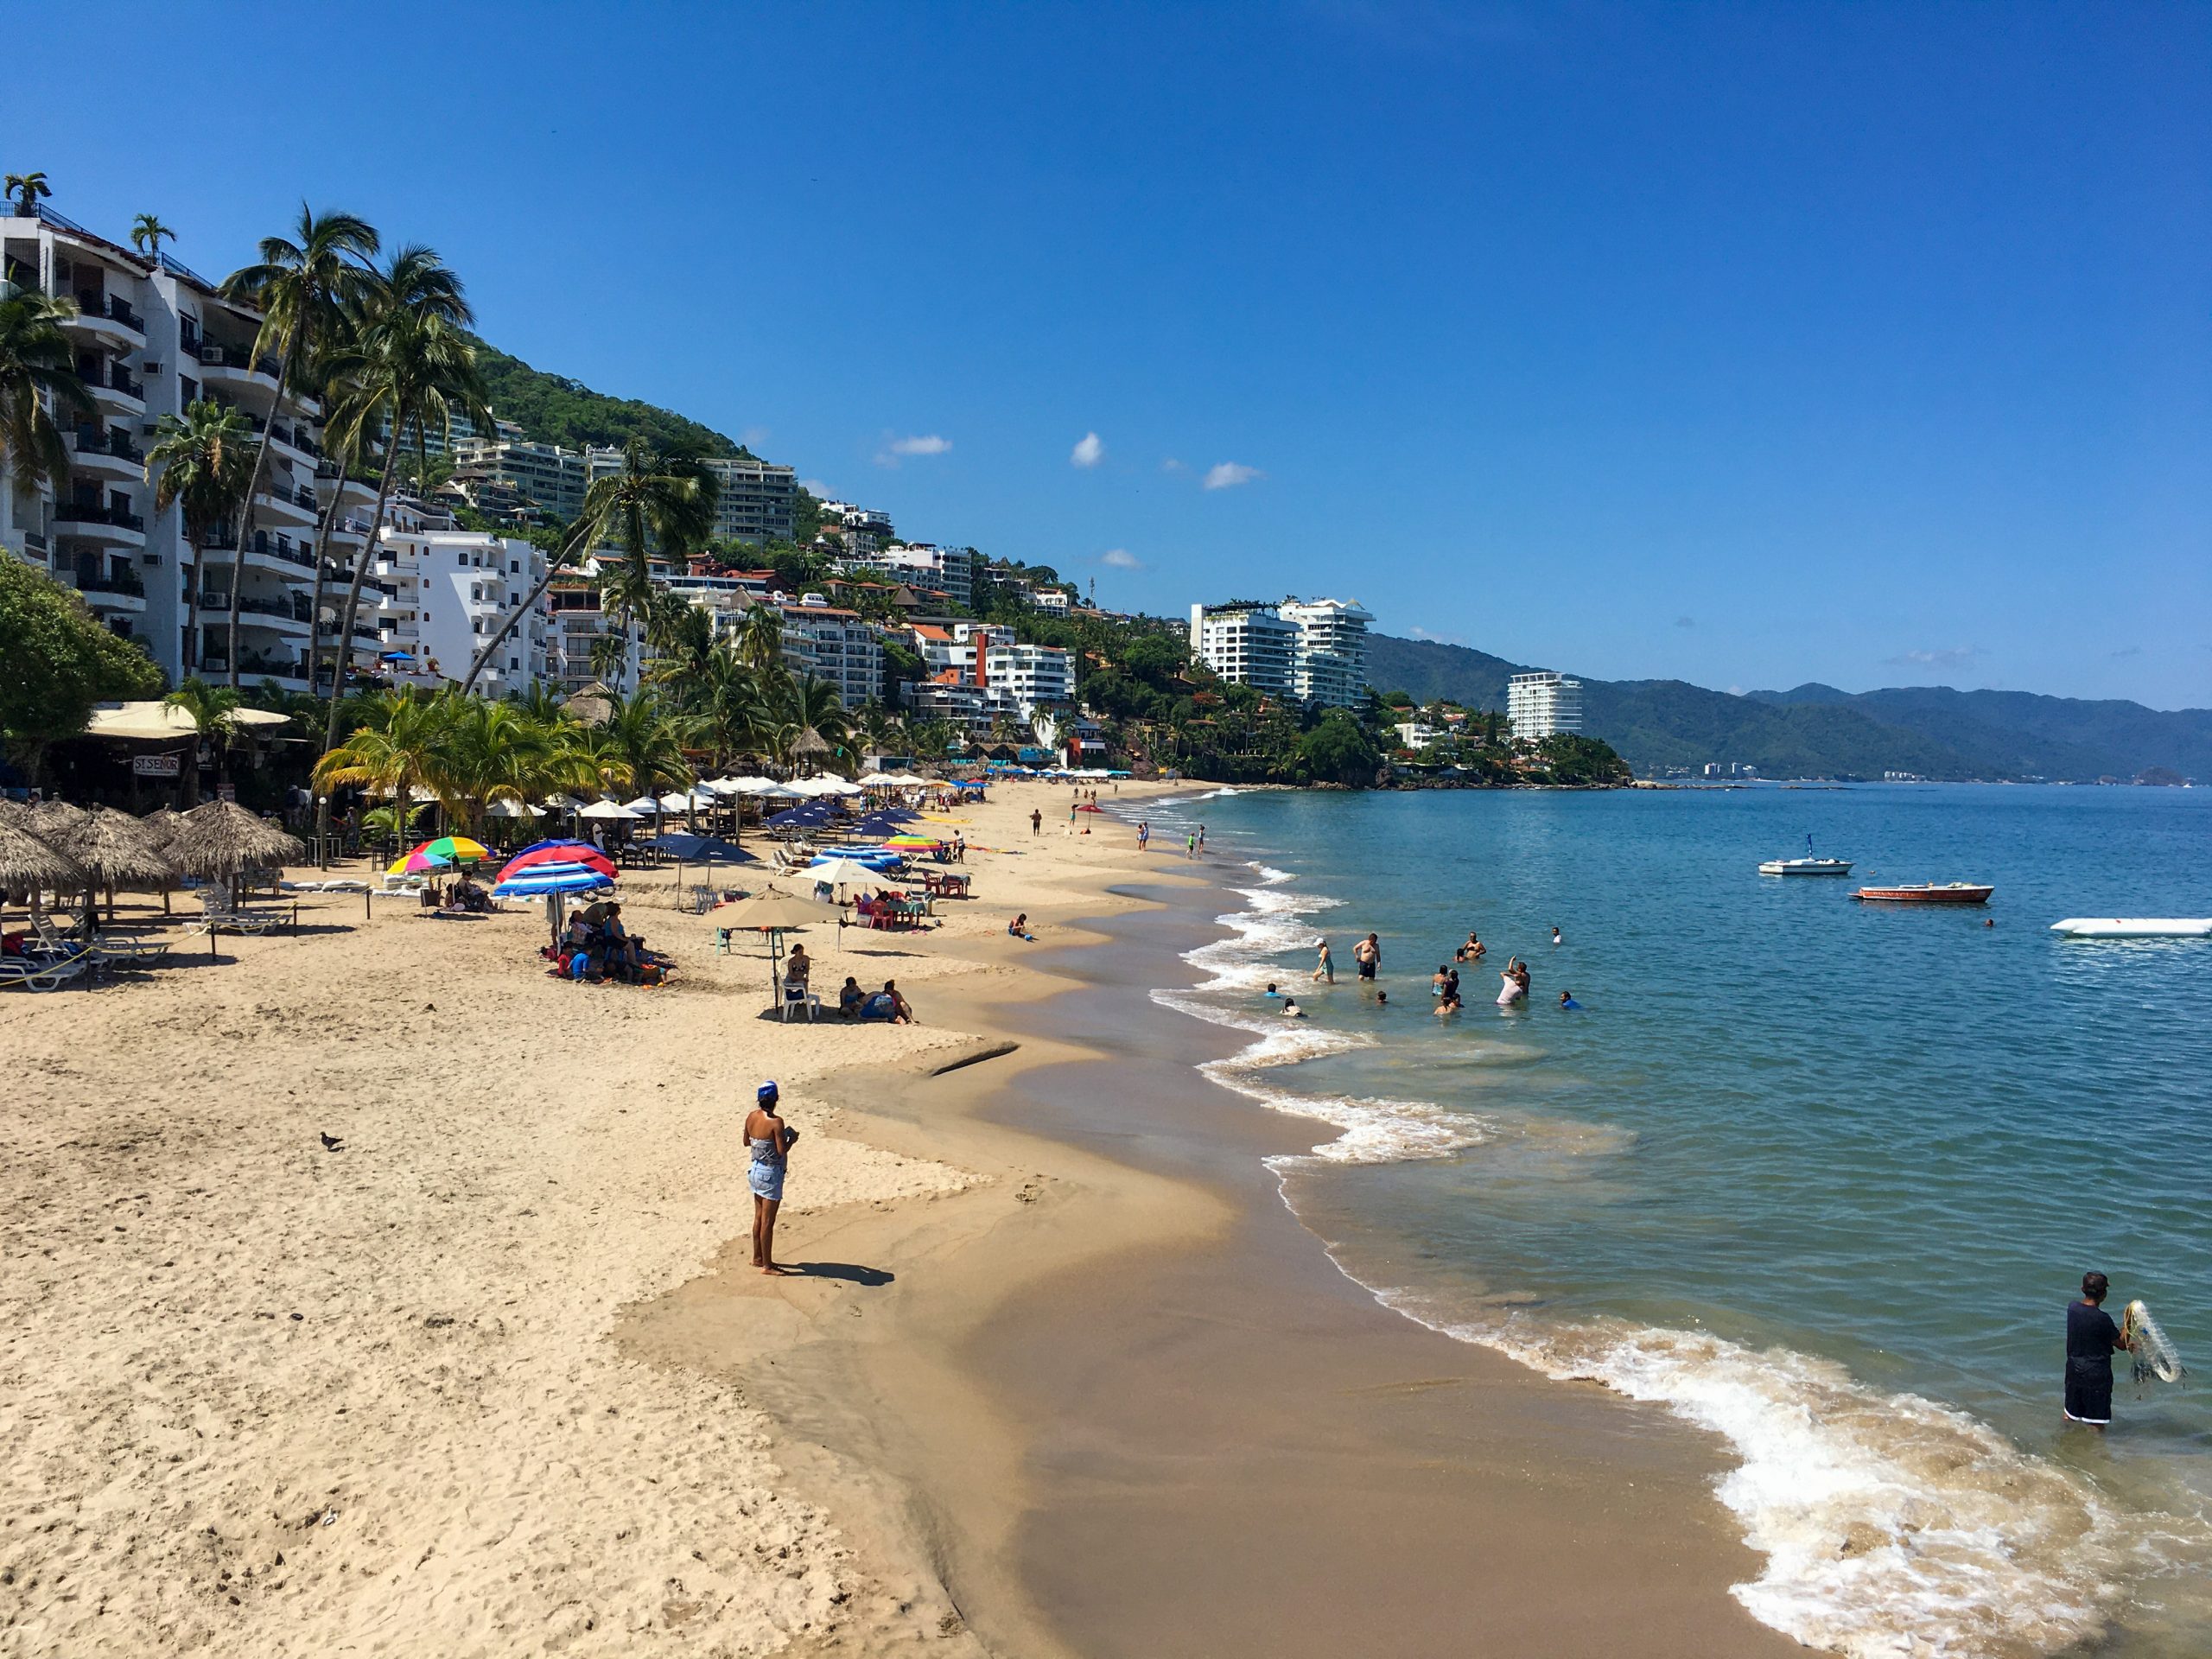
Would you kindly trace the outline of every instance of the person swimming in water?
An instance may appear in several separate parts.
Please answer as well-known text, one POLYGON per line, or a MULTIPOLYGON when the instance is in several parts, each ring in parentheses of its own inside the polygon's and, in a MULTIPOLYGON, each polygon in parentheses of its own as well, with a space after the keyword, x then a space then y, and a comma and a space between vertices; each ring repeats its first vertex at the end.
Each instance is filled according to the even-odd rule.
POLYGON ((1307 1017, 1306 1012, 1299 1007, 1294 998, 1284 998, 1281 1012, 1285 1018, 1303 1019, 1307 1017))
POLYGON ((1551 930, 1552 938, 1552 943, 1555 947, 1563 944, 1563 939, 1560 930, 1557 925, 1554 925, 1551 930))
POLYGON ((1582 1005, 1573 999, 1570 990, 1563 989, 1560 994, 1558 1006, 1563 1010, 1580 1010, 1582 1005))

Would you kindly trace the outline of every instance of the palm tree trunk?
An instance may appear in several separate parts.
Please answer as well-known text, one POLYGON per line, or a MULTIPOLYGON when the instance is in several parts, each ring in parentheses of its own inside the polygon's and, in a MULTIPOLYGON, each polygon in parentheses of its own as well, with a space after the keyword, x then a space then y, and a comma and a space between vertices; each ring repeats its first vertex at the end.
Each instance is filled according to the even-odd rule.
POLYGON ((188 533, 188 541, 192 543, 194 555, 192 578, 188 591, 188 623, 185 666, 188 676, 197 675, 202 653, 200 630, 200 597, 204 577, 205 554, 201 545, 207 538, 207 530, 203 526, 196 537, 188 533))
MULTIPOLYGON (((325 589, 325 562, 339 510, 346 479, 342 466, 321 525, 314 550, 315 575, 310 619, 310 635, 307 662, 309 696, 318 696, 317 668, 321 652, 320 612, 325 589)), ((336 678, 334 673, 333 701, 337 694, 336 678)))
POLYGON ((270 413, 256 456, 255 465, 245 500, 239 540, 233 560, 230 596, 231 613, 227 650, 228 687, 235 692, 240 685, 239 634, 245 557, 251 544, 254 524, 254 496, 260 491, 266 471, 271 441, 270 433, 277 419, 289 384, 293 356, 293 342, 289 340, 282 355, 270 413))
MULTIPOLYGON (((393 477, 398 449, 399 422, 395 418, 384 462, 375 507, 362 551, 356 560, 339 624, 334 661, 333 694, 327 713, 323 753, 327 754, 338 745, 337 728, 342 700, 342 678, 350 661, 352 632, 360 590, 379 543, 381 525, 393 477)), ((317 837, 327 836, 331 801, 327 791, 319 796, 317 806, 317 837)))

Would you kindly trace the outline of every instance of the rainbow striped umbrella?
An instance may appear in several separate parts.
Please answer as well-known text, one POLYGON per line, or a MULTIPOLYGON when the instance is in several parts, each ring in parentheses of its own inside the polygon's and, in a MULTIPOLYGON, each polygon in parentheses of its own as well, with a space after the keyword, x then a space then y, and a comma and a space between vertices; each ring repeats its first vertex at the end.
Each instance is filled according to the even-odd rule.
POLYGON ((387 868, 390 874, 417 874, 477 863, 493 856, 489 849, 480 843, 465 836, 444 836, 425 842, 396 861, 387 868))

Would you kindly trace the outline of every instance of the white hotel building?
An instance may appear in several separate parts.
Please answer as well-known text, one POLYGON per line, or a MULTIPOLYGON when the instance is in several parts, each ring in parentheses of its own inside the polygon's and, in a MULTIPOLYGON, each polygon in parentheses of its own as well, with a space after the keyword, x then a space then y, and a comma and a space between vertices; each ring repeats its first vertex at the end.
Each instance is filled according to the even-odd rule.
MULTIPOLYGON (((433 687, 464 679, 477 653, 531 594, 545 573, 545 554, 524 540, 459 530, 423 528, 420 518, 403 509, 385 529, 363 593, 358 620, 376 631, 385 671, 397 682, 433 687)), ((474 688, 493 699, 524 690, 540 680, 556 677, 550 647, 554 631, 550 604, 543 599, 507 633, 474 688)))
POLYGON ((1581 683, 1555 671, 1545 671, 1511 675, 1508 688, 1508 715, 1515 740, 1534 740, 1554 735, 1580 734, 1583 716, 1581 683))
MULTIPOLYGON (((342 518, 330 546, 342 565, 361 549, 373 493, 322 463, 317 433, 321 411, 314 400, 289 395, 277 407, 274 360, 254 352, 260 318, 252 308, 222 298, 215 285, 165 254, 156 262, 91 232, 41 204, 34 213, 0 215, 0 271, 10 283, 76 302, 80 314, 65 325, 93 404, 89 416, 60 416, 71 470, 60 486, 27 493, 0 480, 0 545, 75 588, 112 632, 137 640, 174 683, 194 672, 212 679, 227 675, 232 595, 238 594, 241 678, 306 690, 305 656, 313 633, 314 545, 321 509, 339 490, 342 518), (241 524, 225 524, 198 550, 185 543, 180 511, 156 512, 143 464, 161 419, 203 397, 238 407, 270 448, 250 542, 240 550, 241 524), (189 638, 190 594, 200 591, 199 639, 189 638)), ((376 644, 356 632, 355 660, 372 661, 376 644)))
POLYGON ((933 676, 950 671, 959 674, 961 684, 974 685, 976 650, 984 651, 984 691, 993 713, 1002 709, 1027 722, 1040 709, 1058 710, 1073 705, 1075 688, 1071 655, 1066 649, 1018 643, 1011 627, 960 620, 945 628, 924 625, 911 629, 914 643, 933 676))
POLYGON ((1289 599, 1283 601, 1192 606, 1190 639, 1192 654, 1231 683, 1248 685, 1266 695, 1325 707, 1353 707, 1364 691, 1367 629, 1372 617, 1354 601, 1289 599))

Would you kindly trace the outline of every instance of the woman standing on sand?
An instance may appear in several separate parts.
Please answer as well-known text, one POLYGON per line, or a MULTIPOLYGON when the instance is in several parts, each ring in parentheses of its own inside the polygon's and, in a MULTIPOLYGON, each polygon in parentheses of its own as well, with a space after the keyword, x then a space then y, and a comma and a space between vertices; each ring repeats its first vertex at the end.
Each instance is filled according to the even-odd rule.
POLYGON ((753 1263, 765 1274, 779 1274, 785 1270, 773 1262, 773 1233, 783 1192, 790 1149, 798 1133, 786 1125, 778 1112, 779 1088, 771 1079, 757 1090, 756 1105, 746 1119, 745 1134, 752 1153, 748 1182, 756 1203, 753 1234, 753 1263))

